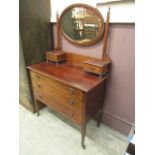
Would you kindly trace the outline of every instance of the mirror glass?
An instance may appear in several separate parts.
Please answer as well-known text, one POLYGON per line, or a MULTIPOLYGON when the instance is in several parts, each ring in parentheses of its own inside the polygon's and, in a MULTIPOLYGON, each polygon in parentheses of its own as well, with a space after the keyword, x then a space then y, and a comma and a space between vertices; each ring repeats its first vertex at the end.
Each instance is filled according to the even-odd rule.
POLYGON ((103 33, 104 27, 104 21, 102 17, 98 11, 94 8, 91 7, 87 5, 73 5, 65 9, 60 18, 61 29, 65 38, 66 38, 70 41, 79 45, 90 45, 96 43, 101 37, 103 33))

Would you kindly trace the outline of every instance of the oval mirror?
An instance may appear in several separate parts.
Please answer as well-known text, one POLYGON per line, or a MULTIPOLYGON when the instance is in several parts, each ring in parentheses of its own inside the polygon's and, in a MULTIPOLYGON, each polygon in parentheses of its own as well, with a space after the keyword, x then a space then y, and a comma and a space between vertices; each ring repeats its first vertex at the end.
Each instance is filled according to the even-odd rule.
POLYGON ((103 34, 104 28, 104 20, 102 17, 102 16, 98 10, 88 5, 84 4, 73 4, 66 8, 62 13, 60 17, 59 23, 61 27, 61 30, 65 38, 71 42, 76 44, 79 45, 84 46, 91 45, 95 43, 100 39, 103 34))

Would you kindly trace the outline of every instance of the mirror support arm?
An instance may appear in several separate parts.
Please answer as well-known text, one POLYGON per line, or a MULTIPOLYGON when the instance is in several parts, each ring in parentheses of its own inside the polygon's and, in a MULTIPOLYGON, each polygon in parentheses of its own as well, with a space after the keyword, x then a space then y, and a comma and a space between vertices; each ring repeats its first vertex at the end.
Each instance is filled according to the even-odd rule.
POLYGON ((57 45, 56 49, 59 50, 61 49, 61 45, 60 41, 61 35, 60 28, 59 17, 58 10, 56 16, 57 22, 57 26, 56 24, 57 30, 57 45))
POLYGON ((107 57, 107 43, 108 33, 109 27, 110 13, 110 6, 107 13, 106 23, 105 30, 105 32, 103 42, 104 42, 103 47, 102 60, 106 55, 107 57))

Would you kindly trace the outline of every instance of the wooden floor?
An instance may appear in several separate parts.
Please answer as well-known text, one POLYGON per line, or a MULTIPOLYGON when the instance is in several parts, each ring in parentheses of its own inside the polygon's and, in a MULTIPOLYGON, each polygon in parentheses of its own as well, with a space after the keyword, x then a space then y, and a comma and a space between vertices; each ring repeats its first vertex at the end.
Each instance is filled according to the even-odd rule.
POLYGON ((80 144, 81 140, 81 135, 79 130, 65 122, 56 115, 50 110, 47 108, 42 109, 40 112, 40 116, 38 117, 34 114, 30 112, 22 106, 20 104, 20 151, 19 155, 123 155, 125 151, 127 144, 127 137, 121 134, 102 124, 99 128, 96 127, 96 123, 91 120, 87 127, 86 146, 85 150, 82 149, 80 144))

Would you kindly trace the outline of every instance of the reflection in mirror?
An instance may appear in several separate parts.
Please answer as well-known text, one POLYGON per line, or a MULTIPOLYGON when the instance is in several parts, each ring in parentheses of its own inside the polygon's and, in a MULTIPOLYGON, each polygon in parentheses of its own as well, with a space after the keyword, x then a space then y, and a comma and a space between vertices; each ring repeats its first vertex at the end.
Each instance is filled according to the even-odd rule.
POLYGON ((91 9, 83 7, 77 6, 75 7, 73 7, 64 12, 61 19, 61 24, 62 30, 65 36, 71 41, 78 44, 82 44, 87 45, 85 44, 90 44, 90 42, 95 43, 101 36, 103 32, 103 19, 99 17, 99 15, 91 9))

